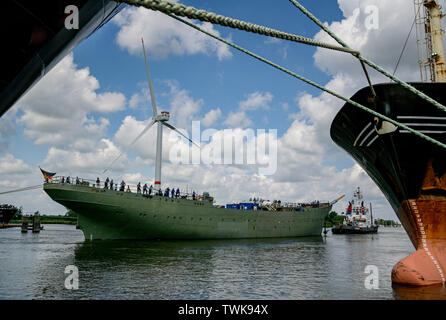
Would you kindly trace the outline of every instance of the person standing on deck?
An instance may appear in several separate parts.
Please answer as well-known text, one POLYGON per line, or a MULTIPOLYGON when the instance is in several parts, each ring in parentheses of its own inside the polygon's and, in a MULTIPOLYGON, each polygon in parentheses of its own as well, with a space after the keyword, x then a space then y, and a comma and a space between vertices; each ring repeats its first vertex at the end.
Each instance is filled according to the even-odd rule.
POLYGON ((138 182, 137 189, 137 193, 140 194, 141 192, 141 184, 142 183, 138 182))
POLYGON ((172 187, 171 194, 171 198, 174 198, 175 193, 175 189, 173 188, 172 187))
POLYGON ((147 194, 147 188, 148 190, 147 184, 147 182, 143 187, 143 195, 146 194, 147 194))
POLYGON ((177 188, 176 193, 176 198, 179 198, 180 196, 180 192, 179 188, 177 188))
POLYGON ((107 177, 104 184, 104 189, 108 189, 109 178, 107 177))
POLYGON ((100 184, 100 180, 99 177, 97 177, 96 184, 99 189, 100 184))
POLYGON ((153 186, 151 185, 149 188, 149 195, 151 195, 153 190, 153 186))
POLYGON ((113 179, 111 179, 110 186, 110 190, 113 190, 113 183, 114 185, 113 179))

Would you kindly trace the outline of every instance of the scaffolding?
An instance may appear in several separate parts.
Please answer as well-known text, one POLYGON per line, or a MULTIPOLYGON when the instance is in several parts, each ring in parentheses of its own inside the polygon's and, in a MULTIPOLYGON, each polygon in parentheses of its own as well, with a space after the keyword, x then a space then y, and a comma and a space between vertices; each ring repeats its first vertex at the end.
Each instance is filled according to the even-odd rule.
POLYGON ((415 15, 417 42, 418 62, 420 70, 421 82, 435 82, 434 62, 432 58, 433 50, 431 33, 430 26, 430 18, 429 11, 424 5, 424 0, 414 0, 414 5, 415 15))

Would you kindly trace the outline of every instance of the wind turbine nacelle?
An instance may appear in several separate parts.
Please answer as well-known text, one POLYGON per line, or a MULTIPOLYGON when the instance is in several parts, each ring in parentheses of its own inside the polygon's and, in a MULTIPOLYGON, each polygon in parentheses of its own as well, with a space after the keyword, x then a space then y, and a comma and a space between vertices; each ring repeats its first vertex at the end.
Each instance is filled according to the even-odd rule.
POLYGON ((157 114, 156 120, 161 121, 168 121, 170 118, 170 113, 166 111, 162 111, 158 116, 157 114))

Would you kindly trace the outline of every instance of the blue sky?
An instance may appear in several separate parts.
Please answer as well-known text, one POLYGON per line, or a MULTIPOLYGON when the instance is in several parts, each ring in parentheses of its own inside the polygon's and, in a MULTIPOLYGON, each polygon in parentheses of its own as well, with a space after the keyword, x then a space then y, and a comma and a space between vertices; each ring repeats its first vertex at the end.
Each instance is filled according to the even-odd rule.
MULTIPOLYGON (((208 40, 186 36, 189 26, 171 27, 172 19, 159 13, 145 16, 136 9, 125 7, 120 14, 81 44, 8 112, 2 121, 12 124, 15 129, 5 136, 7 147, 0 154, 0 173, 4 176, 2 190, 39 183, 41 179, 37 166, 66 175, 78 175, 94 179, 132 139, 152 115, 150 101, 141 94, 148 88, 140 39, 144 35, 158 109, 171 111, 171 124, 186 124, 185 130, 190 130, 190 120, 201 120, 213 110, 217 116, 207 127, 217 129, 278 129, 278 174, 260 178, 253 170, 238 166, 176 166, 169 164, 163 165, 163 181, 173 186, 194 186, 200 191, 209 191, 224 203, 256 196, 278 198, 286 200, 331 200, 346 192, 349 198, 356 186, 362 186, 367 198, 374 202, 378 217, 396 218, 380 191, 346 153, 332 143, 329 137, 329 124, 343 103, 296 79, 233 49, 227 49, 208 40), (15 173, 1 172, 1 163, 13 162, 15 173), (228 119, 231 114, 246 121, 233 126, 228 119), (120 38, 126 26, 133 32, 134 39, 128 36, 120 38), (189 48, 182 51, 174 48, 174 40, 189 48), (132 106, 132 98, 136 95, 144 98, 132 106), (57 124, 51 129, 49 119, 57 124), (87 134, 79 133, 88 126, 87 134), (48 90, 52 83, 55 90, 48 90)), ((381 0, 329 0, 325 1, 301 1, 312 13, 336 31, 354 48, 360 48, 364 55, 392 70, 411 24, 413 7, 402 0, 392 2, 399 10, 395 13, 388 2, 381 0), (367 4, 380 8, 380 27, 376 30, 364 30, 363 21, 367 4), (353 19, 355 9, 360 11, 359 19, 353 19)), ((213 25, 213 32, 316 82, 331 87, 348 96, 366 84, 357 62, 348 57, 325 50, 213 25)), ((288 1, 181 1, 187 5, 311 38, 328 41, 320 29, 288 1)), ((144 141, 133 147, 110 174, 136 184, 141 178, 149 182, 153 177, 153 140, 155 131, 150 129, 144 141)), ((14 195, 1 200, 24 206, 25 211, 39 210, 54 213, 64 212, 64 208, 54 203, 40 190, 24 195, 14 195)), ((415 79, 417 74, 415 41, 411 41, 398 72, 407 80, 415 79)), ((344 211, 345 201, 334 209, 344 211)), ((382 79, 372 73, 374 80, 382 79)))

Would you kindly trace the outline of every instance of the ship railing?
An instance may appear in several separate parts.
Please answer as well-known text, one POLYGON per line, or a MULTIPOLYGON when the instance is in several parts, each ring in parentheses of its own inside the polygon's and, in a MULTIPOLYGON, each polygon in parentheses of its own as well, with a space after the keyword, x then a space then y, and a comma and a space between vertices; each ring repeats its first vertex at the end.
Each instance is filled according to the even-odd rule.
POLYGON ((330 203, 329 201, 323 201, 301 202, 285 202, 275 201, 271 202, 265 201, 255 201, 255 203, 258 203, 260 207, 265 207, 269 209, 272 208, 291 208, 295 209, 306 208, 329 207, 330 203))
MULTIPOLYGON (((113 182, 113 190, 111 187, 110 180, 106 185, 105 181, 99 180, 99 184, 95 179, 87 179, 78 177, 66 176, 55 176, 50 180, 45 179, 45 183, 68 184, 78 185, 82 186, 100 189, 108 189, 120 192, 127 192, 143 194, 143 184, 141 185, 140 192, 138 192, 138 186, 126 183, 125 186, 124 191, 122 191, 120 183, 113 182)), ((192 200, 196 201, 213 202, 213 198, 206 195, 192 192, 184 191, 180 191, 178 198, 175 191, 174 197, 172 197, 170 188, 169 198, 173 198, 192 200)), ((162 190, 163 192, 160 194, 158 189, 153 188, 151 196, 161 196, 166 197, 164 193, 166 189, 162 190)), ((147 188, 147 195, 149 191, 149 188, 147 188)))

